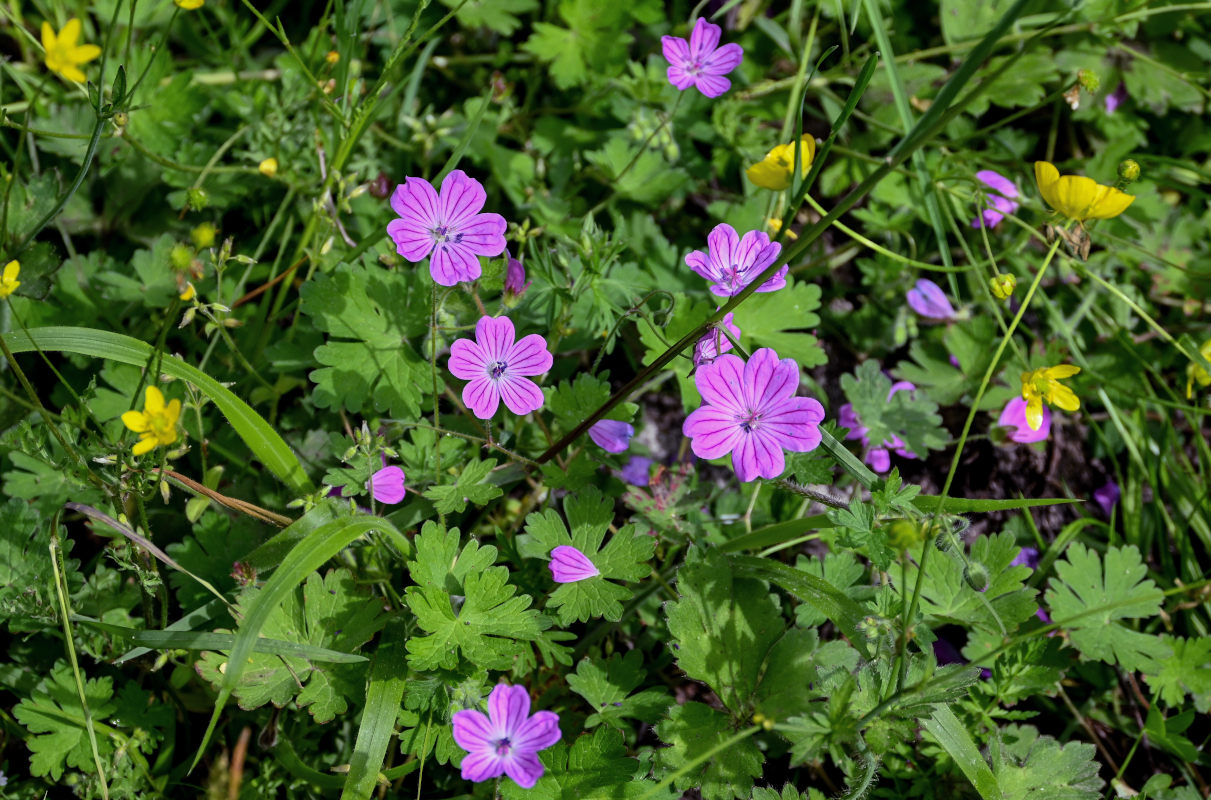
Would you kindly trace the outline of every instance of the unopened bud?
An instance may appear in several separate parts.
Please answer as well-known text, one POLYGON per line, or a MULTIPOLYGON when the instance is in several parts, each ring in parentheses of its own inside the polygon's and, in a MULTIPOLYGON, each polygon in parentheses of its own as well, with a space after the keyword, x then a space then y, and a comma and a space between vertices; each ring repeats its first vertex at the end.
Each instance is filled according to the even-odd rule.
POLYGON ((1016 279, 1014 275, 1010 274, 999 273, 991 278, 989 282, 992 294, 998 299, 1005 300, 1012 296, 1016 288, 1016 279))
POLYGON ((179 272, 183 272, 189 268, 192 262, 194 254, 189 247, 182 243, 177 243, 171 249, 169 255, 170 263, 174 270, 179 272))
POLYGON ((277 173, 279 166, 278 159, 271 157, 261 161, 258 166, 258 171, 266 177, 273 178, 277 173))
POLYGON ((1139 179, 1141 172, 1140 164, 1133 159, 1126 159, 1118 165, 1118 175, 1125 184, 1133 182, 1139 179))
POLYGON ((213 223, 209 222, 204 222, 192 229, 190 235, 195 247, 200 250, 209 248, 214 245, 216 239, 217 229, 213 223))
POLYGON ((987 569, 977 562, 970 562, 964 570, 963 576, 966 583, 975 591, 982 592, 988 588, 989 582, 989 577, 987 569))
POLYGON ((112 119, 116 127, 120 129, 125 127, 129 121, 129 115, 125 112, 118 112, 113 115, 112 119))
POLYGON ((340 58, 340 53, 334 50, 332 50, 327 53, 325 57, 325 61, 329 64, 335 65, 339 62, 340 58))
POLYGON ((1091 94, 1095 93, 1098 89, 1100 85, 1100 79, 1095 71, 1088 69, 1082 69, 1078 71, 1078 81, 1082 89, 1091 94))
POLYGON ((209 202, 209 198, 208 194, 204 189, 198 188, 191 188, 186 191, 187 209, 197 211, 206 208, 209 202))

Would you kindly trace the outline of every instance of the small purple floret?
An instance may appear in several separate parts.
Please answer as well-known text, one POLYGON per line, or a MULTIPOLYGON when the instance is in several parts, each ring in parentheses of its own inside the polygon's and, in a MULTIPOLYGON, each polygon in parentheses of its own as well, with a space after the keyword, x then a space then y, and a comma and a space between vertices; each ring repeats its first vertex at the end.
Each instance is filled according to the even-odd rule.
POLYGON ((1105 97, 1104 102, 1105 109, 1107 113, 1114 113, 1120 105, 1128 99, 1129 95, 1125 83, 1120 82, 1114 91, 1110 93, 1105 97))
POLYGON ((740 45, 733 43, 718 47, 722 29, 700 17, 696 21, 689 40, 666 35, 662 37, 662 51, 668 63, 667 76, 670 83, 679 90, 683 91, 691 86, 696 87, 705 97, 714 98, 726 92, 731 86, 730 80, 724 77, 742 62, 743 50, 740 45))
MULTIPOLYGON (((710 291, 717 296, 728 297, 736 295, 741 291, 776 260, 781 250, 781 244, 771 241, 766 233, 759 231, 749 231, 741 238, 732 226, 723 223, 716 226, 707 237, 708 252, 694 251, 686 256, 685 262, 696 273, 711 282, 710 291)), ((784 266, 758 288, 756 292, 773 292, 785 286, 788 267, 784 266)))
POLYGON ((1110 479, 1106 484, 1093 492, 1093 497, 1103 512, 1105 516, 1109 517, 1121 497, 1121 491, 1117 483, 1110 479))
POLYGON ((818 426, 825 416, 823 406, 813 398, 796 397, 800 376, 799 367, 793 359, 779 359, 774 349, 762 348, 753 353, 747 363, 731 353, 722 355, 712 363, 701 366, 695 374, 695 382, 704 404, 688 416, 683 425, 683 434, 692 439, 691 447, 695 455, 704 459, 718 458, 730 453, 737 476, 744 483, 760 477, 772 479, 779 477, 785 468, 784 450, 806 452, 817 448, 822 438, 818 426))
POLYGON ((1049 408, 1044 404, 1042 422, 1037 431, 1030 428, 1026 418, 1027 401, 1019 396, 1014 396, 1005 406, 998 420, 998 424, 1006 429, 1009 440, 1019 443, 1032 443, 1045 440, 1049 436, 1051 421, 1051 413, 1049 408))
POLYGON ((460 765, 463 779, 479 782, 507 775, 523 788, 532 788, 545 772, 537 756, 537 752, 558 742, 561 737, 558 715, 550 711, 539 711, 530 716, 530 696, 524 687, 498 684, 489 695, 487 716, 478 710, 462 710, 453 714, 453 739, 467 753, 460 765))
POLYGON ((907 292, 907 303, 913 311, 925 318, 943 321, 952 320, 955 316, 955 312, 944 292, 938 285, 928 279, 921 279, 916 282, 915 287, 907 292))
MULTIPOLYGON (((990 229, 995 228, 1007 215, 1015 213, 1020 206, 1016 199, 1019 195, 1018 189, 1013 181, 992 170, 982 170, 976 173, 976 178, 993 190, 986 195, 990 207, 983 210, 982 214, 985 226, 990 229)), ((973 228, 980 228, 980 219, 975 219, 971 224, 973 228)))
POLYGON ((414 264, 430 256, 430 270, 433 280, 440 285, 449 286, 479 278, 482 272, 479 256, 499 256, 506 248, 506 221, 500 214, 480 212, 486 202, 486 194, 481 184, 460 170, 453 170, 444 178, 439 192, 422 178, 408 177, 392 194, 391 205, 400 218, 388 223, 387 230, 401 256, 414 264))
POLYGON ((568 583, 580 581, 602 574, 583 552, 574 547, 566 545, 561 545, 552 549, 549 567, 555 582, 560 583, 568 583))
POLYGON ((742 332, 733 322, 734 312, 728 312, 712 329, 699 340, 695 347, 693 358, 695 367, 712 362, 721 354, 732 349, 732 341, 719 327, 725 328, 732 338, 739 341, 742 332))
POLYGON ((625 422, 613 420, 601 420, 590 427, 588 433, 593 442, 608 452, 613 453, 619 453, 626 450, 635 432, 633 426, 625 422))
POLYGON ((375 472, 369 480, 369 488, 374 499, 378 502, 386 504, 396 504, 402 501, 405 496, 405 473, 399 466, 387 466, 375 472))
POLYGON ((551 368, 553 360, 545 339, 537 334, 531 334, 516 342, 514 324, 506 317, 496 318, 485 316, 477 322, 475 339, 459 339, 453 343, 448 364, 450 372, 457 378, 469 381, 462 393, 463 401, 479 419, 491 419, 502 399, 510 411, 520 416, 536 410, 543 405, 544 397, 540 388, 526 376, 542 375, 551 368))

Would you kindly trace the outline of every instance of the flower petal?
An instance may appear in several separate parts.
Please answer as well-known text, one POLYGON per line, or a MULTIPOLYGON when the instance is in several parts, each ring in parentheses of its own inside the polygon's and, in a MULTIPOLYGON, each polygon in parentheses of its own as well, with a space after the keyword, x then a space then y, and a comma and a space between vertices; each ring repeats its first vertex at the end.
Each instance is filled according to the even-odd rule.
POLYGON ((135 433, 141 433, 150 429, 150 424, 146 415, 142 412, 133 410, 125 412, 121 415, 121 419, 126 428, 135 433))
POLYGON ((526 378, 506 374, 497 384, 499 393, 505 404, 511 412, 519 416, 523 416, 541 408, 545 401, 544 395, 540 388, 532 381, 526 378))
POLYGON ((703 61, 717 49, 721 34, 721 27, 709 22, 703 17, 699 17, 696 21, 689 40, 689 49, 693 60, 703 61))
POLYGON ((463 403, 480 419, 490 419, 495 413, 500 403, 500 393, 497 383, 484 374, 472 379, 464 388, 462 394, 463 403))
POLYGON ((553 364, 553 355, 548 351, 546 339, 538 334, 529 334, 510 346, 504 355, 504 359, 508 365, 508 375, 529 376, 541 375, 550 370, 553 364))
POLYGON ((464 380, 470 380, 487 374, 487 359, 481 346, 476 342, 470 339, 458 339, 451 346, 451 352, 447 367, 455 377, 464 380))
POLYGON ((745 405, 745 396, 741 388, 745 365, 740 358, 732 354, 724 354, 710 364, 704 365, 698 369, 695 375, 695 384, 705 403, 733 414, 743 414, 745 405))
POLYGON ((482 316, 476 324, 475 338, 482 350, 485 361, 490 362, 505 360, 514 344, 515 330, 513 323, 507 316, 498 317, 482 316))
POLYGON ((588 433, 592 441, 600 447, 610 453, 620 453, 626 450, 635 432, 631 424, 615 420, 601 420, 590 427, 588 433))
POLYGON ((489 717, 494 726, 503 732, 511 741, 515 733, 529 717, 530 699, 528 692, 524 686, 499 683, 493 688, 488 701, 489 717))
POLYGON ((439 195, 439 218, 446 226, 459 227, 459 223, 467 221, 481 210, 486 201, 486 192, 480 182, 467 176, 462 170, 454 169, 443 179, 439 195))
POLYGON ((407 177, 404 184, 397 186, 391 198, 391 206, 398 215, 418 228, 430 230, 439 224, 439 195, 428 182, 418 177, 407 177))
POLYGON ((483 272, 478 258, 471 248, 451 242, 445 243, 436 243, 430 262, 430 273, 435 282, 443 286, 454 286, 461 282, 468 282, 478 279, 483 272))
POLYGON ((77 18, 71 18, 64 26, 58 35, 58 43, 61 48, 68 49, 74 47, 82 31, 82 22, 77 18))
POLYGON ((544 768, 534 752, 514 752, 511 757, 504 760, 504 767, 505 773, 523 788, 529 789, 534 786, 544 773, 544 768))
POLYGON ((719 48, 703 62, 703 71, 711 75, 720 76, 726 75, 742 63, 743 55, 743 49, 739 44, 731 43, 719 48))
POLYGON ((711 99, 721 96, 730 89, 731 83, 729 79, 721 76, 712 75, 704 73, 700 73, 697 77, 695 85, 702 94, 711 99))
POLYGON ((795 395, 799 383, 799 367, 793 359, 779 359, 776 352, 770 348, 761 348, 754 352, 744 367, 743 382, 747 407, 762 414, 795 395))
POLYGON ((670 65, 684 74, 683 69, 684 65, 691 60, 689 45, 685 39, 666 35, 661 38, 663 55, 670 65))
POLYGON ((795 452, 809 452, 819 446, 822 436, 818 426, 824 419, 825 413, 821 404, 813 398, 805 397, 793 397, 766 413, 760 422, 760 430, 775 440, 783 449, 795 452))
POLYGON ((395 244, 398 254, 410 262, 415 263, 428 257, 434 246, 433 236, 426 230, 410 219, 396 219, 389 222, 387 226, 387 232, 395 244))
POLYGON ((375 472, 369 480, 372 495, 376 501, 386 504, 396 504, 402 501, 405 496, 405 474, 401 467, 395 466, 387 466, 375 472))
POLYGON ((733 467, 739 479, 743 482, 749 482, 758 477, 773 479, 779 477, 785 468, 785 460, 782 450, 773 439, 757 429, 748 434, 741 436, 732 454, 733 467))
POLYGON ((503 216, 495 213, 486 213, 476 215, 459 224, 457 230, 462 239, 458 244, 479 256, 495 257, 503 253, 507 245, 505 234, 507 223, 503 216))
POLYGON ((561 738, 558 715, 553 712, 544 710, 536 712, 515 731, 511 740, 515 748, 532 752, 541 750, 556 744, 561 738))
POLYGON ((731 452, 737 445, 743 433, 733 414, 711 406, 703 406, 691 413, 683 424, 683 435, 691 438, 691 448, 695 455, 704 459, 718 458, 731 452))
POLYGON ((473 753, 481 749, 490 749, 494 739, 501 735, 494 727, 486 715, 476 709, 456 711, 452 717, 452 729, 453 737, 458 746, 469 752, 473 753))
POLYGON ((566 545, 562 545, 554 548, 551 552, 551 559, 548 565, 554 581, 560 583, 567 583, 576 582, 601 575, 600 571, 583 552, 574 547, 566 545))
POLYGON ((461 774, 464 779, 479 782, 499 777, 506 772, 506 760, 491 750, 473 752, 463 759, 461 766, 461 774))

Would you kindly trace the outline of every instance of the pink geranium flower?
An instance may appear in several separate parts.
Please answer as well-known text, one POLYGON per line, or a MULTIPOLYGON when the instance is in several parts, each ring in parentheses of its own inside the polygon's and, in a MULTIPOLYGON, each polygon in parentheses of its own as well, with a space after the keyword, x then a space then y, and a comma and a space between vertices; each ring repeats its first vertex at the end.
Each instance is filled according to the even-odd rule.
POLYGON ((461 762, 461 774, 464 779, 479 782, 507 775, 523 788, 532 788, 545 771, 537 756, 537 752, 558 742, 561 736, 558 715, 550 711, 539 711, 530 716, 530 697, 524 687, 498 684, 489 695, 487 715, 473 709, 457 711, 452 719, 454 741, 469 754, 461 762))
POLYGON ((1019 396, 1014 396, 1005 406, 998 420, 998 424, 1007 429, 1007 435, 1010 440, 1019 443, 1032 443, 1044 440, 1049 436, 1051 421, 1051 411, 1044 403, 1042 421, 1037 431, 1030 428, 1026 416, 1027 401, 1019 396))
MULTIPOLYGON (((985 226, 990 229, 995 228, 1007 215, 1015 213, 1019 207, 1017 200, 1019 193, 1015 183, 1009 179, 992 170, 981 170, 976 173, 976 178, 991 189, 986 195, 990 207, 983 210, 982 214, 985 226)), ((972 228, 979 228, 981 224, 979 218, 971 222, 972 228)))
POLYGON ((475 340, 459 339, 453 343, 448 364, 451 373, 457 378, 469 381, 462 393, 463 401, 479 419, 491 419, 502 399, 509 410, 518 415, 524 415, 540 408, 545 400, 541 389, 526 377, 544 374, 552 367, 553 359, 547 348, 546 340, 538 334, 531 334, 516 342, 514 324, 506 317, 496 318, 485 316, 477 322, 475 340))
POLYGON ((561 545, 552 549, 549 567, 554 581, 560 583, 567 583, 580 581, 600 575, 600 571, 583 552, 574 547, 566 545, 561 545))
POLYGON ((395 243, 398 254, 414 264, 430 256, 430 274, 437 284, 447 286, 477 279, 482 273, 479 256, 497 256, 505 250, 506 220, 497 213, 480 213, 486 200, 486 194, 481 184, 460 170, 452 170, 442 182, 439 193, 424 179, 409 177, 397 187, 391 199, 392 208, 401 217, 388 223, 387 231, 395 243))
POLYGON ((732 83, 724 76, 736 68, 742 61, 743 51, 740 45, 732 43, 719 47, 721 28, 700 17, 696 21, 688 42, 684 39, 667 35, 662 37, 662 47, 664 56, 669 63, 667 77, 671 84, 681 92, 693 85, 706 97, 715 98, 727 91, 732 83))
MULTIPOLYGON (((732 226, 723 223, 716 226, 707 237, 708 252, 694 251, 686 256, 685 262, 696 273, 711 282, 710 291, 716 295, 726 297, 734 296, 741 291, 776 260, 780 252, 781 244, 771 241, 766 233, 758 231, 749 231, 741 238, 732 226)), ((758 288, 756 292, 773 292, 785 286, 788 267, 784 265, 779 271, 758 288)))
POLYGON ((405 495, 405 473, 399 466, 386 466, 374 473, 368 483, 373 498, 378 502, 386 504, 396 504, 402 501, 405 495))
POLYGON ((739 341, 742 332, 733 322, 734 312, 728 312, 714 327, 703 336, 695 346, 693 357, 693 362, 696 367, 705 364, 713 362, 719 355, 732 349, 731 339, 719 328, 726 328, 731 337, 739 341))
POLYGON ((771 479, 779 477, 785 468, 784 450, 806 453, 819 445, 821 436, 818 426, 825 416, 823 408, 815 399, 795 396, 799 382, 799 367, 793 359, 779 359, 774 349, 764 348, 755 351, 747 363, 728 353, 699 368, 695 375, 695 382, 705 404, 687 416, 682 432, 691 439, 692 450, 699 458, 712 459, 731 453, 733 466, 739 479, 746 482, 762 477, 771 479))

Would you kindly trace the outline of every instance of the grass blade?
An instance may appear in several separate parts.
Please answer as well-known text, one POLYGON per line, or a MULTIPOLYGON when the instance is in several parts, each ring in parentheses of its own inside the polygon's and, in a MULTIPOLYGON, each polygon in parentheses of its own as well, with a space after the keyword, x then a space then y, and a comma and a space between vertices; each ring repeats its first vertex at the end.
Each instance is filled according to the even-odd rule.
POLYGON ((382 636, 371 667, 365 705, 348 773, 340 800, 368 800, 377 784, 377 778, 383 764, 387 748, 394 734, 395 725, 404 693, 408 669, 405 660, 406 631, 397 623, 387 627, 382 636))

